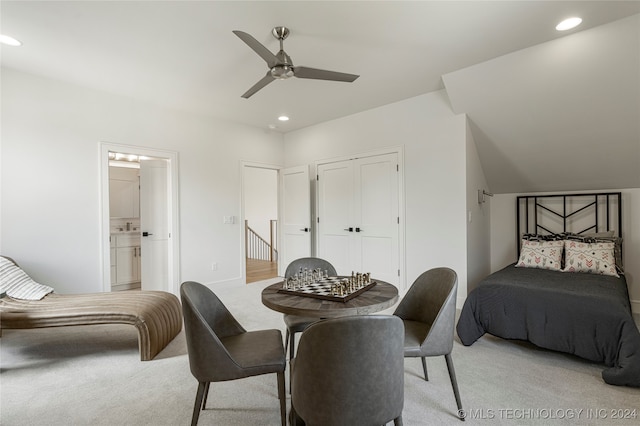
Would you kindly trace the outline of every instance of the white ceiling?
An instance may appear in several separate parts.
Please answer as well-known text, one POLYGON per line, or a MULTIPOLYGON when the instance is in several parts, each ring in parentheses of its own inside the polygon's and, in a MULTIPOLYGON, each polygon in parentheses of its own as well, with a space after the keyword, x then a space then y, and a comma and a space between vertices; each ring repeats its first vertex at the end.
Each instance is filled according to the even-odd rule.
MULTIPOLYGON (((190 112, 263 128, 276 124, 278 131, 287 132, 443 88, 443 75, 449 75, 454 110, 469 114, 485 169, 496 166, 488 160, 495 153, 485 147, 494 142, 493 132, 500 117, 483 117, 479 106, 483 102, 476 90, 468 97, 463 94, 469 80, 455 73, 504 55, 593 28, 640 12, 640 1, 468 1, 354 2, 316 1, 245 2, 241 1, 101 1, 2 1, 0 5, 0 30, 24 42, 20 48, 2 47, 0 53, 3 66, 106 91, 190 112), (279 43, 271 36, 271 28, 281 25, 289 27, 292 33, 283 45, 295 64, 356 74, 362 76, 353 83, 293 79, 273 82, 248 100, 240 96, 266 73, 267 67, 263 60, 233 34, 231 30, 241 30, 249 33, 275 53, 279 43), (580 15, 584 23, 577 29, 560 34, 554 27, 562 18, 580 15), (292 117, 288 123, 279 123, 276 119, 281 113, 292 117)), ((502 178, 487 173, 493 192, 508 191, 497 181, 502 178)), ((496 90, 502 90, 494 80, 496 90)))
POLYGON ((467 114, 486 178, 492 190, 499 193, 616 189, 640 187, 640 14, 624 19, 462 69, 443 76, 448 95, 455 112, 463 112, 467 114))

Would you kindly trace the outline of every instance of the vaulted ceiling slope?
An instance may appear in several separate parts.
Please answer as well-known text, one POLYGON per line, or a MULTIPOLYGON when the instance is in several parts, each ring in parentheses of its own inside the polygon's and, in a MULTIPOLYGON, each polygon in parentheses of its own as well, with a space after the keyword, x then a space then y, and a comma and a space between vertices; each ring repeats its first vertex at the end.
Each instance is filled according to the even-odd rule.
POLYGON ((640 187, 640 14, 519 51, 444 75, 443 79, 454 111, 467 113, 487 181, 492 191, 498 193, 587 190, 640 187))
POLYGON ((179 110, 284 133, 444 88, 443 79, 455 111, 468 114, 492 192, 638 186, 638 19, 629 17, 640 12, 640 1, 268 1, 21 1, 1 0, 0 5, 0 30, 23 41, 21 48, 0 47, 1 66, 112 93, 179 110), (292 31, 284 46, 295 64, 361 75, 354 83, 296 79, 276 81, 247 100, 240 96, 267 72, 266 63, 231 32, 236 29, 249 33, 274 53, 279 46, 270 29, 283 24, 292 31), (563 18, 579 14, 584 24, 563 34, 553 28, 563 18), (284 113, 292 119, 282 124, 275 119, 284 113))

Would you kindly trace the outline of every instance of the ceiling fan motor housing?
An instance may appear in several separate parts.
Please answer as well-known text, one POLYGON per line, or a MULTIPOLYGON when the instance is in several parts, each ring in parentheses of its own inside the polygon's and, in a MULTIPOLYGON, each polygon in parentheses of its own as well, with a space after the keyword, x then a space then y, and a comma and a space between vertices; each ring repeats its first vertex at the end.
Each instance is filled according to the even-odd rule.
POLYGON ((278 63, 272 67, 270 71, 272 76, 277 79, 286 79, 295 75, 294 70, 291 58, 282 49, 275 55, 278 60, 278 63))

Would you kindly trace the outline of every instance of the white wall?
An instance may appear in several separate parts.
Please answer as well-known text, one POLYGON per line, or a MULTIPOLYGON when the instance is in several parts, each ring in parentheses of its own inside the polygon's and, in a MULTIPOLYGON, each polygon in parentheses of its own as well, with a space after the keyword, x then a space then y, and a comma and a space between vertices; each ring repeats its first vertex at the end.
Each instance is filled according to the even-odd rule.
POLYGON ((196 280, 205 283, 227 282, 239 283, 242 275, 241 224, 224 225, 223 216, 240 216, 241 198, 241 160, 277 164, 283 163, 283 139, 281 134, 156 107, 120 97, 3 68, 1 78, 2 127, 0 252, 15 259, 36 279, 51 285, 60 293, 100 292, 103 288, 101 280, 99 142, 105 142, 176 151, 179 158, 179 184, 181 280, 196 280), (218 262, 218 271, 211 271, 211 262, 218 262))
POLYGON ((405 210, 406 282, 409 286, 419 274, 433 267, 446 266, 453 268, 458 273, 459 281, 458 301, 460 306, 466 297, 467 291, 466 160, 466 123, 464 115, 456 115, 452 112, 444 90, 423 95, 285 134, 285 163, 287 167, 306 164, 312 165, 317 160, 328 159, 399 146, 404 146, 405 210))
POLYGON ((467 132, 466 145, 467 224, 467 294, 474 289, 480 280, 490 274, 490 228, 491 204, 487 195, 484 203, 479 203, 478 191, 490 192, 480 161, 473 135, 467 121, 466 132, 467 132))
MULTIPOLYGON (((575 191, 579 192, 622 192, 623 220, 623 263, 632 306, 634 313, 640 313, 640 263, 636 260, 640 259, 640 206, 640 189, 635 188, 631 189, 616 189, 601 191, 575 191)), ((491 272, 498 270, 517 260, 516 218, 516 197, 523 194, 502 194, 494 196, 491 200, 491 272)))

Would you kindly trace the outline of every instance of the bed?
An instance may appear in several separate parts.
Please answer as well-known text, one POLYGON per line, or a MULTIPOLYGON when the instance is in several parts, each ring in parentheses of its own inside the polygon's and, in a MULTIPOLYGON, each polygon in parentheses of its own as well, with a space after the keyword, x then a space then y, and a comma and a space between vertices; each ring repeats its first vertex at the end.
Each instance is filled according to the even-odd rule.
POLYGON ((640 387, 640 333, 633 319, 622 262, 621 193, 598 193, 594 194, 561 194, 517 197, 517 222, 518 260, 482 280, 466 299, 457 326, 458 337, 465 346, 471 345, 486 333, 502 338, 528 341, 540 347, 572 354, 605 365, 601 378, 608 384, 640 387), (597 259, 598 266, 582 253, 599 253, 601 249, 605 260, 597 259), (590 251, 580 252, 585 247, 590 251))
POLYGON ((0 330, 100 324, 131 324, 137 329, 140 357, 142 361, 152 360, 182 330, 182 318, 180 301, 175 295, 160 291, 125 291, 106 293, 63 295, 54 293, 52 288, 35 282, 11 259, 0 255, 0 276, 3 288, 3 296, 0 300, 0 330))

